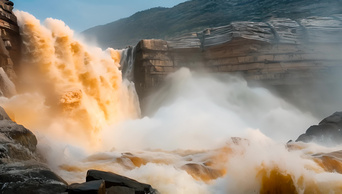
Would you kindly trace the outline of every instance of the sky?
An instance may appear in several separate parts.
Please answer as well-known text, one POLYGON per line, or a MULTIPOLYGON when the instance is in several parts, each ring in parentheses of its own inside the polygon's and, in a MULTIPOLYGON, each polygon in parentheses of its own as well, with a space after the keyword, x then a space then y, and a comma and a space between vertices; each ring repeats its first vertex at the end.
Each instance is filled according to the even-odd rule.
POLYGON ((14 8, 18 10, 25 11, 30 13, 42 21, 49 17, 62 20, 72 29, 77 32, 81 32, 92 27, 109 23, 119 19, 128 17, 139 11, 140 11, 155 7, 172 7, 178 4, 187 1, 185 0, 11 0, 15 3, 14 8))

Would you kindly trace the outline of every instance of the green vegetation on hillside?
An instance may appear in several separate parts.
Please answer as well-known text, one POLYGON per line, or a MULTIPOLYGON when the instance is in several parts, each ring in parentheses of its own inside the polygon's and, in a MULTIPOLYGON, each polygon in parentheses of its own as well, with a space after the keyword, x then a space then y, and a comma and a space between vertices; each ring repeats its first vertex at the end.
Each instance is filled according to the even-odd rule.
POLYGON ((142 39, 170 39, 185 33, 201 31, 207 28, 227 25, 234 21, 264 21, 273 17, 285 17, 295 19, 311 16, 328 16, 342 12, 342 0, 192 0, 180 4, 172 8, 163 8, 159 7, 139 12, 129 17, 104 25, 94 27, 82 32, 87 37, 95 37, 98 43, 103 47, 124 48, 129 45, 135 45, 142 39))

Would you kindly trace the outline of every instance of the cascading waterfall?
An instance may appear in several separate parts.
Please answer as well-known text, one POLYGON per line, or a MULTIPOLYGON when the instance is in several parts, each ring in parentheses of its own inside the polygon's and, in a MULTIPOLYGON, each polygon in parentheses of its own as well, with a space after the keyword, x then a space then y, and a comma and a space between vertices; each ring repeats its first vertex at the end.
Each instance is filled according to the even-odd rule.
POLYGON ((16 89, 14 84, 7 75, 2 67, 0 69, 0 84, 1 86, 0 91, 2 96, 12 96, 16 94, 16 89))
MULTIPOLYGON (((30 14, 22 12, 16 12, 21 29, 25 48, 24 59, 21 66, 23 74, 21 87, 26 93, 22 98, 26 98, 31 94, 31 101, 37 101, 37 99, 45 101, 43 110, 37 112, 40 121, 33 122, 32 117, 25 119, 27 112, 23 113, 25 106, 14 110, 15 116, 15 120, 19 121, 26 126, 34 128, 47 127, 45 126, 39 126, 42 120, 48 122, 60 120, 63 126, 55 125, 66 130, 71 134, 85 136, 85 143, 89 141, 95 147, 94 145, 97 134, 103 127, 128 118, 136 118, 140 115, 134 88, 127 83, 123 83, 119 69, 120 52, 110 49, 104 51, 95 47, 89 47, 77 40, 73 39, 73 31, 68 28, 62 21, 50 19, 45 20, 44 26, 30 14)), ((14 108, 21 97, 18 96, 3 107, 15 109, 14 108)), ((33 109, 32 106, 39 106, 29 103, 27 109, 33 109)))
MULTIPOLYGON (((39 141, 38 149, 46 158, 49 166, 70 183, 82 181, 85 173, 89 168, 112 171, 148 183, 163 193, 271 193, 276 191, 283 193, 341 193, 342 174, 327 170, 326 165, 330 164, 314 153, 327 153, 342 149, 341 147, 325 147, 314 144, 295 143, 286 144, 287 140, 295 138, 312 124, 319 121, 311 115, 301 111, 262 88, 250 88, 243 79, 226 75, 213 75, 193 73, 187 69, 183 69, 169 76, 165 87, 150 97, 150 105, 153 111, 150 117, 139 118, 139 104, 134 88, 129 81, 122 81, 122 74, 119 70, 120 52, 110 49, 103 51, 99 48, 91 47, 74 38, 73 33, 62 21, 47 19, 43 25, 29 13, 16 11, 26 49, 25 59, 22 65, 22 76, 21 93, 9 99, 1 98, 0 103, 15 121, 33 130, 39 141)), ((128 78, 132 73, 132 60, 124 68, 128 78)), ((121 53, 122 59, 133 53, 135 49, 131 48, 121 53)), ((339 160, 330 159, 332 164, 342 166, 339 160)))
POLYGON ((122 51, 121 56, 120 64, 121 66, 122 77, 130 81, 134 81, 134 64, 136 47, 132 47, 130 46, 122 51))

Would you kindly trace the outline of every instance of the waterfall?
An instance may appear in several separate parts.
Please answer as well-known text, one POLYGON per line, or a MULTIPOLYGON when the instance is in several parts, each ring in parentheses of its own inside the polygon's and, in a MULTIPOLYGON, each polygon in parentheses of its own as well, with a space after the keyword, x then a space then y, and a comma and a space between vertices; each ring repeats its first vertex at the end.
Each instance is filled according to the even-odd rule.
POLYGON ((94 46, 90 46, 75 36, 73 31, 60 20, 48 19, 42 24, 33 16, 24 12, 16 11, 25 48, 22 70, 22 86, 26 90, 10 98, 0 97, 0 103, 15 121, 24 125, 35 133, 38 139, 38 152, 45 157, 48 165, 69 183, 84 181, 84 174, 89 169, 112 171, 150 184, 162 193, 270 193, 274 192, 287 193, 341 193, 342 175, 335 170, 341 169, 342 163, 338 158, 341 147, 326 147, 310 143, 286 143, 290 138, 294 139, 312 124, 318 123, 318 119, 306 112, 302 111, 263 88, 251 88, 244 79, 227 74, 195 73, 183 68, 169 75, 163 87, 149 98, 149 105, 154 106, 152 116, 140 118, 139 105, 133 82, 135 48, 131 47, 121 52, 113 49, 102 50, 94 46))
MULTIPOLYGON (((98 143, 97 135, 105 127, 124 120, 139 117, 140 111, 138 100, 134 88, 130 82, 123 82, 120 68, 120 52, 113 49, 108 49, 104 51, 99 48, 86 45, 83 41, 75 37, 74 32, 61 21, 49 18, 42 24, 33 16, 24 12, 17 11, 16 14, 20 27, 24 45, 23 61, 21 67, 21 71, 25 72, 21 78, 21 86, 26 94, 17 96, 11 100, 16 101, 11 104, 4 105, 5 108, 12 108, 17 121, 32 129, 47 131, 51 128, 59 127, 59 130, 67 130, 70 135, 70 141, 75 141, 72 136, 79 136, 78 141, 82 141, 85 146, 94 148, 98 143), (45 122, 50 124, 47 126, 41 122, 33 122, 34 119, 27 119, 27 114, 23 114, 26 109, 32 110, 42 106, 43 110, 36 111, 38 117, 45 122), (17 101, 28 101, 28 97, 32 102, 20 107, 16 107, 17 101)), ((52 128, 50 133, 57 133, 52 128)))
POLYGON ((10 97, 16 94, 16 89, 14 84, 9 78, 1 66, 0 68, 0 87, 1 85, 0 91, 1 95, 0 96, 5 96, 10 97))
POLYGON ((134 64, 135 60, 136 48, 135 46, 133 47, 130 46, 122 51, 121 55, 121 59, 120 61, 122 76, 123 78, 134 82, 134 64))

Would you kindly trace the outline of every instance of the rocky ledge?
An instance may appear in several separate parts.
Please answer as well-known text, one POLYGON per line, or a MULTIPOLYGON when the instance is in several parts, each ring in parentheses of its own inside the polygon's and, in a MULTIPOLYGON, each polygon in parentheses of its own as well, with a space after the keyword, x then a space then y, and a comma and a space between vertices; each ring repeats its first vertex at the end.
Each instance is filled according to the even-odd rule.
POLYGON ((321 112, 317 116, 322 117, 338 107, 333 104, 341 104, 340 76, 342 71, 341 63, 342 59, 341 51, 342 47, 342 14, 338 14, 328 17, 311 17, 295 20, 287 18, 273 18, 266 22, 251 22, 247 21, 233 22, 229 25, 207 29, 200 32, 191 33, 168 41, 155 39, 147 40, 141 40, 135 47, 131 47, 122 53, 121 63, 124 77, 128 78, 133 80, 144 112, 144 98, 148 96, 161 86, 167 75, 183 67, 189 68, 193 71, 219 72, 242 75, 250 84, 260 84, 274 91, 300 108, 314 113, 321 112), (329 99, 331 106, 323 107, 320 99, 329 99))
POLYGON ((290 85, 302 83, 307 84, 325 78, 330 78, 330 72, 342 70, 340 53, 342 46, 342 14, 326 17, 308 17, 296 21, 286 18, 274 18, 266 22, 251 22, 247 21, 233 22, 230 25, 207 29, 203 31, 188 34, 169 41, 161 40, 141 40, 130 55, 124 54, 122 59, 123 69, 127 69, 126 64, 133 66, 134 70, 133 78, 139 95, 143 97, 152 89, 160 85, 168 74, 184 67, 194 70, 205 70, 211 72, 223 72, 238 73, 244 76, 247 80, 260 81, 274 85, 290 85))
POLYGON ((67 183, 48 168, 36 151, 37 140, 34 134, 23 126, 12 121, 6 113, 3 108, 0 107, 0 192, 4 194, 32 193, 59 193, 65 191, 67 187, 67 183))
POLYGON ((88 193, 101 194, 117 194, 121 193, 128 194, 158 194, 158 191, 152 188, 151 185, 140 183, 134 180, 114 173, 95 170, 89 170, 87 173, 86 182, 80 184, 76 183, 69 186, 68 191, 69 194, 80 193, 85 193, 90 194, 88 193))
POLYGON ((335 113, 328 117, 322 120, 318 125, 314 125, 308 128, 304 134, 300 135, 296 141, 307 142, 313 142, 326 145, 338 145, 342 144, 342 112, 335 112, 335 113))

